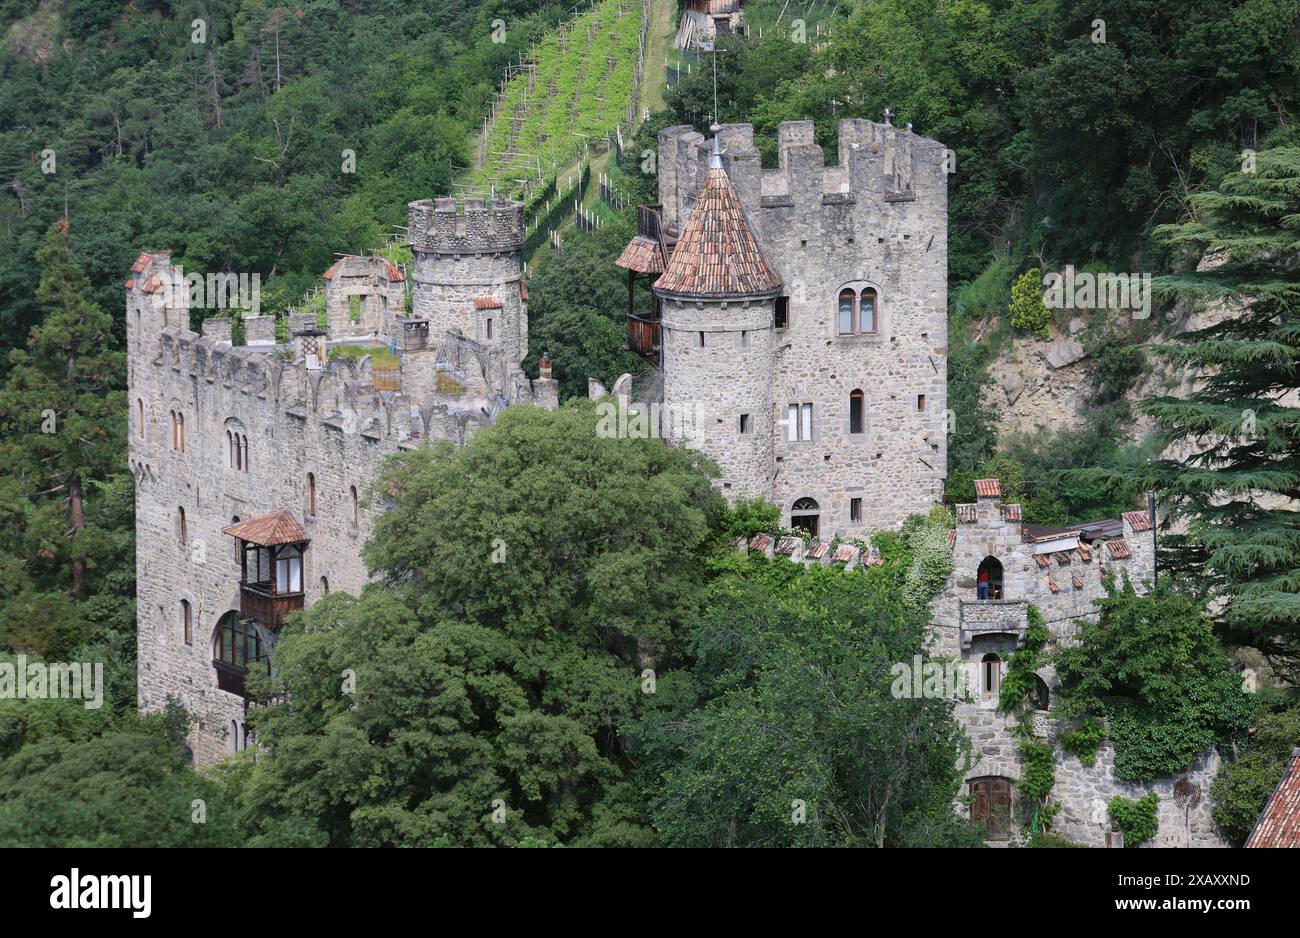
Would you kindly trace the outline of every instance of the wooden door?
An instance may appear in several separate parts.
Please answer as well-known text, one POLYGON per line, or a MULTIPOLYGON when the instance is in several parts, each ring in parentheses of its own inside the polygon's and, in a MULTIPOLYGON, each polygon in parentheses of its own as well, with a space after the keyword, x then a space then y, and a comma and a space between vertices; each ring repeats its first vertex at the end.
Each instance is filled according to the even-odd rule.
POLYGON ((970 786, 972 796, 971 811, 971 820, 976 823, 984 823, 987 831, 987 840, 1008 840, 1010 835, 1011 782, 1004 778, 990 777, 972 780, 970 786))

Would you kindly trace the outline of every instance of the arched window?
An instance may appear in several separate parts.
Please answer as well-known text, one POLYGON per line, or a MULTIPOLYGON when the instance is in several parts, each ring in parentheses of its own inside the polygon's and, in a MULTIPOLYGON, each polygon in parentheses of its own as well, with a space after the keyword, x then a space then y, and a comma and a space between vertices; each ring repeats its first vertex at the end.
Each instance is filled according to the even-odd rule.
POLYGON ((182 454, 186 451, 186 437, 185 418, 183 413, 177 412, 179 431, 179 449, 182 454))
POLYGON ((845 288, 840 291, 838 302, 837 317, 837 326, 839 334, 851 334, 856 331, 854 325, 854 319, 856 296, 852 288, 845 288))
POLYGON ((228 753, 233 754, 237 752, 239 747, 239 726, 237 720, 231 719, 229 729, 227 743, 227 749, 228 753))
POLYGON ((791 526, 807 531, 815 538, 819 533, 819 505, 814 499, 806 497, 798 500, 793 504, 791 511, 791 526))
POLYGON ((1001 660, 997 654, 990 653, 983 656, 981 663, 981 694, 986 699, 996 699, 1000 692, 1001 660))
POLYGON ((864 392, 860 389, 854 389, 850 395, 850 408, 849 433, 854 434, 860 434, 864 432, 864 392))
POLYGON ((877 329, 877 293, 874 288, 868 287, 862 290, 859 301, 859 314, 858 331, 864 333, 875 333, 877 329))
POLYGON ((306 511, 308 515, 313 516, 316 514, 316 481, 314 473, 307 473, 307 498, 306 511))
POLYGON ((247 436, 241 434, 240 437, 240 466, 244 472, 249 472, 248 446, 248 441, 247 436))
POLYGON ((350 498, 350 523, 355 529, 359 524, 359 510, 358 493, 355 486, 349 486, 350 498))
POLYGON ((171 427, 171 450, 177 450, 179 441, 178 418, 176 411, 170 411, 171 427))
POLYGON ((183 599, 180 602, 180 616, 183 640, 185 644, 192 644, 192 611, 190 601, 183 599))
POLYGON ((140 439, 145 439, 145 414, 143 400, 138 398, 137 401, 137 412, 138 434, 140 439))
POLYGON ((977 598, 981 600, 999 600, 1003 598, 1003 567, 998 559, 989 555, 978 565, 976 582, 977 586, 977 598))
POLYGON ((322 576, 319 581, 322 595, 329 595, 330 589, 328 579, 324 576, 322 576))
POLYGON ((1047 684, 1042 677, 1035 675, 1034 678, 1035 685, 1034 690, 1034 704, 1036 710, 1045 711, 1050 710, 1050 693, 1047 684))
POLYGON ((843 287, 838 295, 837 306, 837 333, 841 335, 864 334, 872 334, 878 332, 878 293, 873 287, 864 287, 860 293, 851 287, 843 287))
POLYGON ((188 538, 186 515, 185 511, 183 507, 178 507, 176 517, 176 528, 175 532, 178 542, 182 545, 187 544, 188 538))
MULTIPOLYGON (((241 555, 241 542, 237 539, 233 539, 234 558, 236 565, 241 565, 242 560, 241 555)), ((237 524, 241 520, 239 516, 236 515, 231 518, 231 525, 237 524)))
POLYGON ((214 659, 232 667, 246 671, 250 665, 263 660, 262 641, 253 620, 247 619, 242 620, 237 612, 232 611, 225 614, 218 623, 214 640, 214 659))
POLYGON ((279 548, 276 557, 276 592, 280 594, 293 593, 298 593, 302 591, 302 559, 300 550, 291 544, 279 548))

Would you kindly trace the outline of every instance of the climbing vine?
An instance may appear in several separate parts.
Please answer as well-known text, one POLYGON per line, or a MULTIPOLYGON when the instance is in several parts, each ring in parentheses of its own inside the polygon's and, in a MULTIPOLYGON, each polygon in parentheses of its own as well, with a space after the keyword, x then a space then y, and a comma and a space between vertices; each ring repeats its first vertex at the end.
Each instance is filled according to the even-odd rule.
POLYGON ((1104 722, 1095 717, 1086 717, 1075 729, 1064 731, 1059 734, 1058 740, 1062 749, 1075 755, 1083 765, 1091 766, 1095 764, 1097 752, 1106 734, 1104 722))
POLYGON ((1016 736, 1022 761, 1022 777, 1019 783, 1021 793, 1033 802, 1034 808, 1029 827, 1032 835, 1049 826, 1060 805, 1047 805, 1046 800, 1055 785, 1055 757, 1051 746, 1034 739, 1035 672, 1043 663, 1043 649, 1049 636, 1042 614, 1033 603, 1027 609, 1028 622, 1023 645, 1012 657, 1002 681, 999 697, 999 708, 1014 720, 1010 730, 1016 736))
POLYGON ((1126 847, 1135 847, 1154 837, 1158 828, 1157 810, 1159 801, 1158 794, 1150 793, 1135 801, 1119 796, 1112 798, 1108 805, 1108 811, 1124 835, 1124 843, 1126 847))

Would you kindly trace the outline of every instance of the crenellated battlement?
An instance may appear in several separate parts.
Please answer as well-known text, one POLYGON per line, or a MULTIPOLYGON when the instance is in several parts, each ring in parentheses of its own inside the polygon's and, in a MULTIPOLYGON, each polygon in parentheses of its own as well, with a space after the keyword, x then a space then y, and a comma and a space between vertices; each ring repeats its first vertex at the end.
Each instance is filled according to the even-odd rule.
POLYGON ((462 255, 521 251, 525 236, 524 210, 522 203, 510 200, 498 200, 488 203, 478 199, 457 200, 452 198, 423 199, 409 203, 409 235, 412 248, 415 252, 462 255))
MULTIPOLYGON (((837 162, 828 164, 822 147, 815 142, 813 121, 784 122, 777 128, 777 169, 763 169, 751 124, 722 124, 717 131, 722 161, 734 188, 749 209, 790 207, 811 211, 829 205, 896 203, 943 198, 946 191, 945 149, 940 143, 891 124, 859 119, 847 119, 839 121, 837 162)), ((660 131, 660 182, 665 224, 679 231, 708 170, 711 149, 703 136, 685 124, 660 131)))

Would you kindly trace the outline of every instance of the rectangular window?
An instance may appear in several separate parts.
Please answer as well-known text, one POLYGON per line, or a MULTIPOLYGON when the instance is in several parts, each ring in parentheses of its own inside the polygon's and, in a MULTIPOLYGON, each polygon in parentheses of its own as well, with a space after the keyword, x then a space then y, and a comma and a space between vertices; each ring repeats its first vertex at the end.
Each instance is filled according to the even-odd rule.
POLYGON ((183 639, 186 644, 192 644, 192 629, 191 606, 188 600, 181 600, 181 620, 183 635, 183 639))
POLYGON ((738 340, 738 345, 741 347, 749 347, 749 336, 748 331, 743 330, 739 333, 738 340))
POLYGON ((739 430, 741 434, 745 434, 751 431, 750 414, 741 414, 739 418, 739 430))
POLYGON ((295 593, 301 591, 301 557, 282 557, 277 562, 277 592, 284 593, 295 593))
POLYGON ((490 317, 486 321, 486 339, 493 339, 493 321, 490 317))
POLYGON ((850 499, 850 520, 854 522, 860 522, 862 519, 862 500, 859 496, 850 499))
POLYGON ((705 347, 705 332, 701 330, 698 334, 698 340, 700 349, 705 347))
POLYGON ((787 442, 807 442, 812 440, 813 426, 812 403, 796 404, 789 404, 787 411, 785 438, 787 442))
POLYGON ((775 307, 774 324, 775 328, 780 329, 786 328, 788 324, 788 316, 789 298, 784 296, 780 296, 775 299, 775 307))

